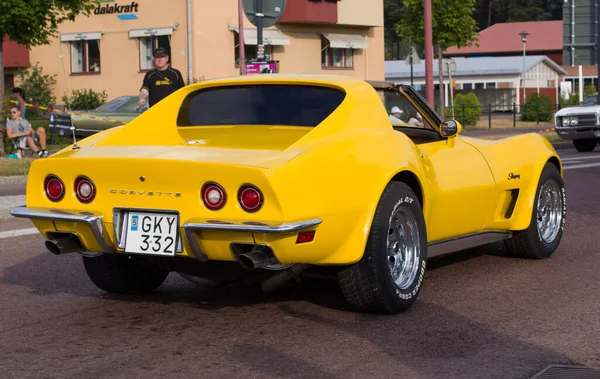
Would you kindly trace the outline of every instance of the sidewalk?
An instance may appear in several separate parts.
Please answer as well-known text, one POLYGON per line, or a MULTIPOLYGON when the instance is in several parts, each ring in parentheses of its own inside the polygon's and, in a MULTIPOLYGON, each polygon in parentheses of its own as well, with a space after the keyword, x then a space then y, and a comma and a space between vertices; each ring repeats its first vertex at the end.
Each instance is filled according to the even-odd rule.
MULTIPOLYGON (((0 220, 13 218, 10 214, 10 210, 14 207, 22 205, 25 205, 25 195, 11 195, 9 196, 0 196, 0 220)), ((0 188, 4 186, 12 186, 21 185, 25 187, 27 179, 27 176, 9 176, 7 177, 0 177, 0 188)))

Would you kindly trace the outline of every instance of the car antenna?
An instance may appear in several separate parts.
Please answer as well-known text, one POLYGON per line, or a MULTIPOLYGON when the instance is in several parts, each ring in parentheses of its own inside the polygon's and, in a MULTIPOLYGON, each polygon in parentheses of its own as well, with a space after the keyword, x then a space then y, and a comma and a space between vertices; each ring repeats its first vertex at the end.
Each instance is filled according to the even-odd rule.
POLYGON ((80 148, 77 144, 77 142, 75 134, 75 126, 73 125, 72 116, 70 117, 71 125, 70 130, 72 131, 73 137, 73 141, 74 141, 72 149, 75 150, 76 150, 80 148))

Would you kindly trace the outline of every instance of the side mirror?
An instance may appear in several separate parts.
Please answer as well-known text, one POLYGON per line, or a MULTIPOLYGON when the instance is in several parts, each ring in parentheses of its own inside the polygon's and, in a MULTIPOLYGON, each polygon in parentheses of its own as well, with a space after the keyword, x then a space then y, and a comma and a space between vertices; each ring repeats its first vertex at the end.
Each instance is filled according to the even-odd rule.
POLYGON ((462 130, 462 126, 458 121, 452 120, 451 120, 444 122, 441 126, 441 132, 442 136, 447 137, 452 137, 458 135, 462 130))

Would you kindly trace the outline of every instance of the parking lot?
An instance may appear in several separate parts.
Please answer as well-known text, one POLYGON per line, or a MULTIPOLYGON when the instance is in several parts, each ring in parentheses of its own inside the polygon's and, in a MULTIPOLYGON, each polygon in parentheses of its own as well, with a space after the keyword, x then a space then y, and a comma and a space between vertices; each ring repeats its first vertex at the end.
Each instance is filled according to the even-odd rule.
MULTIPOLYGON (((598 250, 600 215, 600 152, 582 154, 570 149, 558 150, 564 161, 568 211, 565 232, 560 248, 552 258, 539 261, 503 257, 503 244, 492 245, 430 261, 418 303, 406 313, 392 316, 352 312, 347 308, 336 283, 324 278, 312 278, 287 291, 269 295, 242 283, 208 292, 172 273, 156 294, 144 298, 109 295, 96 288, 87 278, 79 255, 53 256, 46 251, 41 237, 27 220, 0 221, 0 361, 4 378, 115 378, 144 377, 318 378, 530 378, 550 365, 580 365, 600 368, 600 254, 598 250)), ((8 186, 4 196, 24 195, 24 186, 8 186)))

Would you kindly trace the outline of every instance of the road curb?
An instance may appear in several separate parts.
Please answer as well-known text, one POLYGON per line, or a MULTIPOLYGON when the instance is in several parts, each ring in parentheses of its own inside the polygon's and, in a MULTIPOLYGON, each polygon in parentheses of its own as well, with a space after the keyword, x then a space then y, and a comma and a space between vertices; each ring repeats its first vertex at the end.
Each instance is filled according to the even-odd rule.
POLYGON ((28 175, 23 175, 21 176, 0 176, 0 185, 15 185, 26 184, 28 175))

